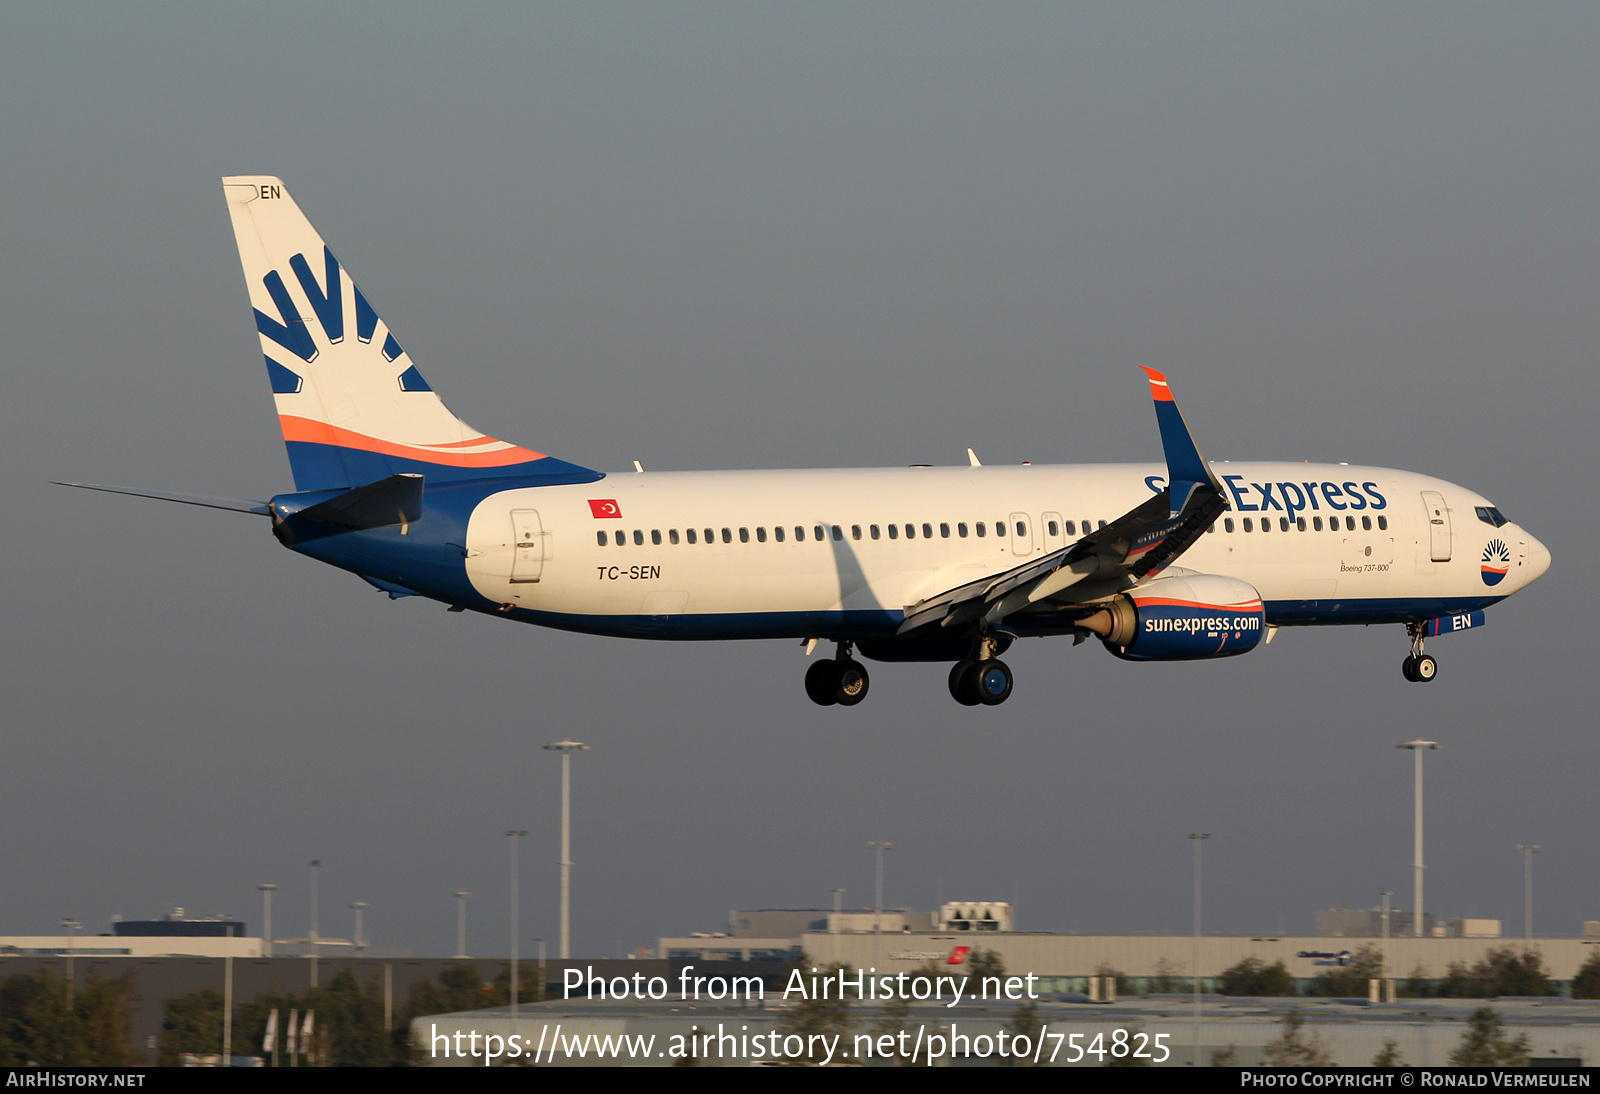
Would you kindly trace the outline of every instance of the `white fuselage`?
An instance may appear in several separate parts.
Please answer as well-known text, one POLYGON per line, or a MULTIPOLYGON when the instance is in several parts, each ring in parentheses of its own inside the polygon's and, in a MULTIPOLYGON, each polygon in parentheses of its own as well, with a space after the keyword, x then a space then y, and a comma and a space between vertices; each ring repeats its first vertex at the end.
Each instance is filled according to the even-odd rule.
MULTIPOLYGON (((1027 466, 614 474, 592 484, 505 490, 478 504, 468 527, 466 568, 473 587, 491 602, 539 613, 539 622, 590 632, 690 638, 830 635, 829 624, 850 623, 872 633, 891 634, 905 609, 928 597, 1056 550, 1150 498, 1164 483, 1165 467, 1151 465, 1027 466)), ((1546 549, 1514 523, 1497 526, 1475 514, 1491 504, 1476 493, 1440 479, 1390 469, 1296 463, 1214 463, 1230 511, 1175 562, 1183 568, 1239 578, 1258 589, 1271 622, 1297 624, 1372 622, 1472 610, 1501 599, 1538 577, 1550 563, 1546 549), (1505 576, 1490 586, 1482 562, 1499 542, 1510 556, 1505 576), (1424 498, 1428 491, 1444 499, 1443 524, 1424 498)))

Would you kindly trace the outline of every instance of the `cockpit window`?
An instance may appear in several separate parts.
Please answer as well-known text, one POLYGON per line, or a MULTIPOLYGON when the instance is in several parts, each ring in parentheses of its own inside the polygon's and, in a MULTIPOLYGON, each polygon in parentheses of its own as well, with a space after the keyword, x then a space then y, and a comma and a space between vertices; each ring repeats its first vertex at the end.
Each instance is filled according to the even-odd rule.
POLYGON ((1509 522, 1496 507, 1476 507, 1475 510, 1478 520, 1497 528, 1509 522))

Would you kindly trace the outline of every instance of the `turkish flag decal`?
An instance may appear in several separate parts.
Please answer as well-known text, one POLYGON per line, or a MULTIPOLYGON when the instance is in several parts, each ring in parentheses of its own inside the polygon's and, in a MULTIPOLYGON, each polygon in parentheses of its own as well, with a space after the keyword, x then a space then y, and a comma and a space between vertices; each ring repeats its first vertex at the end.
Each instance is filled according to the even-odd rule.
POLYGON ((947 960, 947 964, 952 965, 961 965, 965 963, 972 947, 964 946, 958 946, 953 948, 947 960))
POLYGON ((591 509, 593 517, 597 519, 621 519, 620 507, 615 499, 589 499, 588 503, 591 509))

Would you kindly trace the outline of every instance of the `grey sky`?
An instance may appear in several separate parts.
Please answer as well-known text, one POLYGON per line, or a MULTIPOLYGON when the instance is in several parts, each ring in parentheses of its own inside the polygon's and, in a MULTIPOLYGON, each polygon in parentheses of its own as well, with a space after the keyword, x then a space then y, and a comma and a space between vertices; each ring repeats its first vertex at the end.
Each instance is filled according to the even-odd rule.
POLYGON ((558 763, 538 746, 569 733, 594 746, 575 760, 575 949, 596 956, 721 923, 727 908, 871 901, 870 840, 893 839, 885 899, 926 908, 937 898, 1017 899, 1022 928, 1187 929, 1190 831, 1209 830, 1207 922, 1219 930, 1309 930, 1315 908, 1409 900, 1410 764, 1394 743, 1423 734, 1446 746, 1429 757, 1429 906, 1444 915, 1522 918, 1519 843, 1539 843, 1537 926, 1565 932, 1600 914, 1595 871, 1594 588, 1589 569, 1600 214, 1600 11, 1590 5, 469 5, 437 14, 385 5, 277 5, 253 12, 174 2, 140 11, 12 4, 0 16, 0 321, 3 361, 6 747, 0 769, 0 934, 184 907, 260 918, 255 882, 280 883, 280 932, 304 931, 307 859, 323 859, 324 933, 348 932, 347 902, 365 899, 372 938, 438 955, 454 944, 454 889, 474 890, 471 947, 505 951, 506 828, 529 828, 523 872, 527 934, 554 937, 558 763), (668 469, 957 463, 971 444, 988 463, 1158 460, 1159 442, 1139 363, 1165 369, 1208 457, 1360 461, 1436 474, 1482 491, 1553 549, 1542 582, 1492 611, 1485 632, 1438 639, 1439 682, 1406 685, 1399 627, 1282 633, 1272 646, 1227 664, 1131 665, 1057 639, 1015 648, 1016 697, 996 712, 956 707, 939 666, 880 666, 864 707, 818 710, 803 697, 801 651, 787 644, 673 645, 586 639, 385 599, 357 579, 284 552, 257 519, 59 489, 50 477, 260 498, 291 487, 217 177, 278 173, 452 408, 481 429, 591 467, 668 469))

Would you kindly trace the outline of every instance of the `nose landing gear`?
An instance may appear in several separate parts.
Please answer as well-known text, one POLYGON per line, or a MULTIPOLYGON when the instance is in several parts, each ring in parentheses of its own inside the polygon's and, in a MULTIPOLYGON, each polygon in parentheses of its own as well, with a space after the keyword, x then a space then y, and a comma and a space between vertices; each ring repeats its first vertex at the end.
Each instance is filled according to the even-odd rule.
POLYGON ((1424 652, 1424 625, 1419 623, 1407 623, 1407 629, 1411 639, 1411 653, 1402 662, 1402 672, 1406 680, 1413 682, 1431 682, 1436 678, 1438 671, 1437 660, 1424 652))
POLYGON ((805 676, 805 690, 812 701, 821 706, 854 706, 866 698, 870 684, 870 678, 864 666, 850 657, 851 642, 839 641, 835 659, 821 660, 811 665, 805 676))

